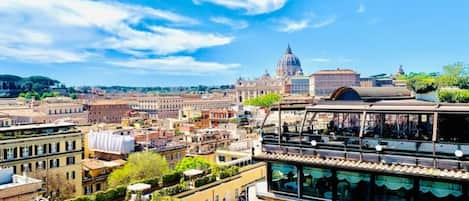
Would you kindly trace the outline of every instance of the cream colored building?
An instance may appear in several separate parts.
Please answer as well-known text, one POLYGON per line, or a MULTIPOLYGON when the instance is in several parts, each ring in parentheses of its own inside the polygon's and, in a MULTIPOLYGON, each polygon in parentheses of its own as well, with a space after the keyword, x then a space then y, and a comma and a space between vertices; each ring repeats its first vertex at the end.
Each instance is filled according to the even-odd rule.
POLYGON ((179 194, 173 197, 181 199, 184 201, 236 201, 242 196, 247 194, 247 187, 254 184, 256 182, 265 178, 266 176, 266 167, 265 163, 258 163, 256 164, 247 166, 240 168, 240 174, 223 180, 219 181, 185 192, 179 194))
POLYGON ((245 99, 253 98, 264 95, 270 93, 275 93, 280 94, 289 93, 289 89, 285 88, 289 83, 289 78, 297 76, 303 76, 303 71, 301 67, 301 63, 298 57, 294 55, 289 45, 285 52, 281 57, 278 62, 276 68, 276 76, 272 78, 267 71, 259 78, 251 80, 238 79, 235 85, 236 97, 238 103, 242 103, 245 99))
POLYGON ((81 185, 82 181, 81 176, 81 167, 80 162, 82 158, 82 133, 75 128, 74 124, 68 123, 57 123, 55 124, 36 124, 16 126, 0 128, 0 166, 5 167, 12 167, 15 174, 20 174, 25 173, 30 176, 44 181, 46 194, 55 197, 65 198, 82 194, 82 190, 81 185))
POLYGON ((183 106, 183 97, 174 95, 159 95, 157 96, 151 96, 141 97, 137 98, 138 104, 137 111, 147 112, 152 120, 153 119, 160 118, 158 119, 169 118, 177 118, 180 110, 183 106))
POLYGON ((183 108, 190 108, 194 110, 198 110, 217 109, 221 109, 230 108, 234 103, 233 99, 231 98, 184 98, 183 104, 183 108))
POLYGON ((252 80, 246 80, 239 78, 235 85, 237 101, 241 103, 245 100, 250 98, 254 98, 260 96, 271 93, 283 94, 285 81, 284 79, 275 78, 271 77, 267 71, 264 75, 259 78, 252 80))
POLYGON ((191 154, 199 154, 204 155, 214 153, 217 148, 225 148, 229 146, 232 140, 231 136, 229 131, 225 129, 215 129, 212 128, 208 129, 201 129, 194 132, 189 132, 184 135, 184 139, 187 145, 187 152, 191 154))
MULTIPOLYGON (((75 122, 78 124, 86 124, 88 119, 88 111, 84 111, 83 105, 80 101, 74 100, 68 97, 50 97, 52 98, 47 98, 41 101, 40 105, 34 108, 33 110, 41 113, 45 115, 42 122, 45 123, 51 123, 57 120, 70 120, 75 122)), ((37 122, 41 122, 39 119, 37 122)))
POLYGON ((87 123, 88 112, 83 110, 83 104, 80 102, 67 97, 50 97, 52 98, 47 98, 41 101, 35 101, 28 104, 9 105, 5 105, 0 107, 0 112, 10 116, 11 121, 10 125, 17 124, 40 123, 51 123, 62 120, 63 121, 72 122, 78 124, 83 124, 87 123))

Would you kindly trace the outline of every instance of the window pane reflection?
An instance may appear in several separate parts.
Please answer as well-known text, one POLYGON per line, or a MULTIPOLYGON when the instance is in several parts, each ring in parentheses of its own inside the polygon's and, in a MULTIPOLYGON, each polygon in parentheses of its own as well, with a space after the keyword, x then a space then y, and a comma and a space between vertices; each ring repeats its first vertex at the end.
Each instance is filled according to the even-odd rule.
POLYGON ((370 175, 368 174, 355 172, 343 171, 337 171, 337 176, 338 184, 337 188, 338 192, 338 197, 339 201, 366 201, 370 200, 370 187, 371 189, 370 180, 370 175))
POLYGON ((375 183, 376 189, 376 193, 375 200, 378 201, 413 201, 412 191, 413 185, 413 179, 400 177, 388 176, 377 175, 375 183))
POLYGON ((314 168, 308 167, 304 167, 303 170, 303 187, 304 191, 303 194, 309 196, 321 198, 331 199, 332 197, 332 188, 333 182, 332 173, 330 170, 326 169, 314 168))
POLYGON ((297 170, 296 166, 292 165, 284 164, 279 164, 273 163, 271 166, 271 171, 272 179, 271 186, 272 190, 280 191, 285 192, 292 193, 296 194, 298 190, 298 185, 297 183, 298 179, 297 170))

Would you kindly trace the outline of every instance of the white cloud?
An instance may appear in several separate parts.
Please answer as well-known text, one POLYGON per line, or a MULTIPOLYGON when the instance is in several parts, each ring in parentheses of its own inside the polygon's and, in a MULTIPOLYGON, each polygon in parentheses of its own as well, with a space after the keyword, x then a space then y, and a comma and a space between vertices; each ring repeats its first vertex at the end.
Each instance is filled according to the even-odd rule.
POLYGON ((248 27, 249 25, 247 21, 241 20, 234 20, 229 18, 223 17, 211 17, 210 20, 215 23, 221 24, 229 26, 234 29, 244 29, 248 27))
POLYGON ((359 8, 355 11, 358 13, 363 13, 367 10, 366 9, 365 5, 361 3, 359 6, 359 8))
POLYGON ((317 63, 325 63, 330 62, 330 59, 328 58, 312 58, 311 61, 317 63))
POLYGON ((107 62, 110 64, 123 67, 145 70, 162 72, 171 74, 178 73, 187 73, 192 74, 220 72, 227 71, 239 67, 239 64, 225 64, 214 62, 210 62, 196 61, 193 57, 187 56, 171 56, 169 57, 158 58, 148 59, 134 59, 126 61, 119 61, 107 62))
POLYGON ((297 21, 289 19, 283 18, 285 19, 281 19, 278 21, 279 23, 278 31, 285 32, 294 32, 302 30, 308 27, 309 25, 309 20, 307 19, 302 19, 297 21))
POLYGON ((81 62, 87 59, 87 54, 79 54, 69 51, 54 49, 25 48, 17 48, 1 47, 0 45, 0 53, 3 57, 16 59, 28 62, 47 63, 58 63, 81 62))
POLYGON ((152 26, 148 27, 149 31, 141 31, 132 29, 128 27, 122 27, 116 30, 116 36, 109 38, 102 42, 95 45, 97 47, 101 46, 129 53, 133 51, 151 51, 156 54, 161 55, 166 55, 172 53, 184 51, 193 51, 200 48, 229 44, 234 38, 222 36, 216 34, 187 31, 178 29, 168 28, 160 26, 152 26))
POLYGON ((335 23, 336 19, 335 17, 332 17, 328 18, 319 22, 316 23, 311 26, 314 28, 319 28, 327 26, 331 24, 335 23))
POLYGON ((235 38, 218 34, 184 30, 183 26, 188 26, 200 23, 196 20, 173 12, 153 8, 105 1, 71 0, 64 1, 60 0, 26 1, 10 0, 2 0, 0 4, 0 12, 2 16, 0 20, 0 46, 6 51, 0 51, 0 57, 13 58, 19 61, 34 61, 56 63, 86 61, 90 56, 91 52, 95 51, 110 50, 140 57, 146 57, 152 55, 166 55, 181 52, 188 52, 203 48, 228 44, 235 38), (168 28, 168 25, 178 25, 179 28, 168 28), (148 24, 159 24, 154 26, 148 24), (42 49, 43 53, 38 52, 42 49))
POLYGON ((268 13, 275 11, 281 8, 286 4, 287 0, 193 0, 194 4, 201 4, 201 2, 208 2, 219 5, 224 6, 231 9, 242 9, 246 10, 246 14, 250 15, 254 15, 268 13))

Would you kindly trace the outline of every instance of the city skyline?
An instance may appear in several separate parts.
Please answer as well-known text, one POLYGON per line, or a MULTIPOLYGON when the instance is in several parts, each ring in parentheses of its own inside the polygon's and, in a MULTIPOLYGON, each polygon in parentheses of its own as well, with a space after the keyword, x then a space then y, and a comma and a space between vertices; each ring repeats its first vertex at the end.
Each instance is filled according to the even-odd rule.
POLYGON ((365 76, 382 73, 394 73, 399 65, 404 65, 405 72, 437 72, 444 65, 468 60, 469 49, 464 46, 468 41, 464 34, 469 28, 464 11, 468 3, 463 1, 444 2, 428 1, 342 1, 332 3, 328 1, 249 0, 239 1, 228 0, 158 1, 140 1, 44 1, 40 3, 11 1, 0 3, 1 22, 0 31, 0 58, 2 74, 13 74, 22 76, 39 75, 49 76, 71 86, 91 85, 164 86, 215 85, 233 83, 237 77, 253 78, 262 75, 266 69, 273 75, 277 63, 289 43, 301 62, 305 74, 328 68, 350 68, 365 76))

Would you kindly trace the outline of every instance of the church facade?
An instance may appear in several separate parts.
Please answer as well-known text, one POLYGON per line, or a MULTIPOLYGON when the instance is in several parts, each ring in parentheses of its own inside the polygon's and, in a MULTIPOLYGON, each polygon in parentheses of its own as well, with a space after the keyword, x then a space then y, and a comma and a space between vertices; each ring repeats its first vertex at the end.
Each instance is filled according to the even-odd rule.
POLYGON ((267 71, 260 77, 252 80, 240 78, 236 81, 235 86, 237 101, 240 103, 247 99, 252 98, 270 93, 289 94, 292 88, 291 81, 291 77, 296 77, 303 76, 303 71, 301 67, 301 63, 297 56, 294 55, 289 45, 285 52, 282 56, 277 64, 276 69, 276 76, 271 76, 267 71))

